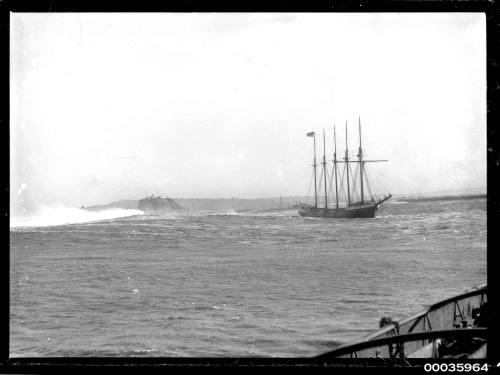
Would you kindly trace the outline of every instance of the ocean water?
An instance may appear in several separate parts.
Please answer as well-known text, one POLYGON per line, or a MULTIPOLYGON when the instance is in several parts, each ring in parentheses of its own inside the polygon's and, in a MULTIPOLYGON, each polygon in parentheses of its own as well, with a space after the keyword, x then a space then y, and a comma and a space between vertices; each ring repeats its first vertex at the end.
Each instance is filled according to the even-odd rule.
POLYGON ((295 210, 270 212, 224 213, 191 212, 159 216, 135 215, 73 224, 23 227, 18 223, 10 231, 10 357, 44 356, 307 357, 321 354, 376 330, 381 316, 390 316, 397 320, 421 311, 427 305, 486 283, 486 199, 423 202, 386 202, 374 219, 320 219, 299 217, 295 210))

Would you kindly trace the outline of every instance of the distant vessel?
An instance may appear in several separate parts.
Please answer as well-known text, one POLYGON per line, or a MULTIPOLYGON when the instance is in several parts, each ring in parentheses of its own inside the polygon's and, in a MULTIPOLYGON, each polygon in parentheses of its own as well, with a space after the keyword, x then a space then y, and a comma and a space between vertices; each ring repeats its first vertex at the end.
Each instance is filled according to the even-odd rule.
POLYGON ((138 209, 147 213, 160 213, 169 212, 182 209, 180 205, 171 198, 151 195, 151 196, 141 199, 138 203, 138 209))
POLYGON ((325 151, 325 134, 323 129, 323 162, 322 175, 324 183, 324 204, 322 208, 318 204, 317 172, 316 151, 315 132, 306 133, 308 137, 313 137, 314 143, 314 160, 313 164, 314 176, 314 205, 299 203, 299 215, 305 217, 342 218, 374 218, 379 206, 385 201, 391 198, 391 194, 380 199, 375 199, 371 192, 370 185, 365 186, 368 182, 365 163, 372 162, 382 162, 387 160, 364 160, 361 142, 361 124, 359 119, 359 151, 356 159, 349 158, 347 136, 347 121, 346 124, 346 142, 345 155, 341 160, 337 159, 335 125, 334 128, 334 142, 333 171, 335 187, 335 203, 333 207, 329 207, 328 199, 327 178, 327 167, 325 151), (343 207, 339 205, 339 191, 343 190, 344 175, 345 175, 346 187, 343 207), (339 183, 338 179, 338 163, 344 163, 344 172, 339 183), (358 167, 352 177, 350 175, 350 163, 358 163, 358 167), (356 186, 358 182, 359 177, 359 196, 357 196, 356 186), (365 193, 368 193, 369 197, 367 198, 365 193), (351 177, 353 181, 351 186, 351 177))

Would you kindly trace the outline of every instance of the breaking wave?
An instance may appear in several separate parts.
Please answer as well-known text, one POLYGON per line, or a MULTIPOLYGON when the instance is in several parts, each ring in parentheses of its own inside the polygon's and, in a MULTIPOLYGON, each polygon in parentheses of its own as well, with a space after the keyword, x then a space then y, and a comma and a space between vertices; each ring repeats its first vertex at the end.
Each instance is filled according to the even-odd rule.
POLYGON ((140 215, 144 215, 143 211, 132 209, 111 208, 98 211, 91 211, 72 207, 60 206, 42 206, 34 213, 26 216, 10 217, 10 228, 25 227, 31 227, 54 226, 58 225, 82 223, 105 220, 140 215))

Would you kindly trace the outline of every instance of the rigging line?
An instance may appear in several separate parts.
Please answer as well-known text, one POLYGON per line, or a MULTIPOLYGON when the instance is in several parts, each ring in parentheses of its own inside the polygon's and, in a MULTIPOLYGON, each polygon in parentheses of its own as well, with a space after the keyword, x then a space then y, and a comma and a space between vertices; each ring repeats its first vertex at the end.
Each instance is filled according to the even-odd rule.
MULTIPOLYGON (((317 194, 318 196, 318 202, 319 204, 322 198, 322 186, 320 186, 319 185, 317 194)), ((322 181, 323 177, 323 170, 321 169, 319 180, 320 181, 322 181)), ((320 185, 322 185, 321 183, 320 185)))
POLYGON ((338 192, 334 193, 335 187, 335 183, 334 185, 335 179, 335 164, 332 164, 331 173, 331 187, 332 191, 331 196, 333 197, 335 196, 336 201, 337 199, 336 194, 338 194, 338 200, 340 201, 341 194, 340 191, 341 183, 339 179, 338 178, 338 165, 337 168, 337 191, 338 192))
POLYGON ((332 172, 329 178, 329 190, 328 190, 330 198, 331 197, 335 197, 334 191, 333 190, 333 186, 334 172, 332 172))
POLYGON ((355 190, 356 195, 358 199, 358 201, 361 201, 361 181, 357 179, 360 174, 360 167, 358 163, 358 167, 356 169, 356 175, 355 184, 357 188, 359 185, 359 189, 355 190))
POLYGON ((339 186, 339 203, 340 201, 344 202, 347 202, 346 193, 344 187, 344 182, 345 170, 343 167, 342 174, 341 172, 338 188, 339 186), (342 199, 343 197, 343 201, 342 199))
MULTIPOLYGON (((325 180, 328 180, 328 170, 325 168, 324 172, 325 176, 325 180)), ((328 184, 326 184, 326 200, 328 200, 328 184)), ((330 196, 331 198, 331 195, 330 196)))
POLYGON ((366 188, 367 192, 369 195, 371 200, 373 200, 372 188, 371 187, 370 178, 365 168, 365 176, 366 188))
POLYGON ((372 179, 370 173, 369 175, 368 170, 365 166, 365 176, 367 177, 367 181, 371 198, 373 201, 375 194, 376 196, 376 192, 373 187, 375 186, 372 179))
POLYGON ((372 190, 372 186, 376 186, 373 183, 373 181, 370 174, 369 175, 365 169, 365 174, 367 178, 368 185, 370 194, 372 198, 376 198, 378 199, 377 195, 378 195, 376 191, 374 193, 372 190))
POLYGON ((353 176, 352 181, 352 192, 353 202, 358 199, 357 190, 357 178, 354 177, 358 175, 359 172, 358 167, 357 165, 355 169, 354 168, 354 173, 351 175, 353 176))
POLYGON ((380 197, 380 192, 378 186, 380 185, 377 182, 376 174, 375 177, 372 175, 371 176, 372 180, 372 185, 374 194, 378 200, 380 197))
POLYGON ((371 187, 372 183, 371 178, 369 174, 367 169, 365 167, 364 173, 365 179, 367 190, 368 191, 371 196, 372 194, 372 189, 371 187))
POLYGON ((344 181, 344 170, 342 169, 341 173, 339 175, 338 184, 338 188, 340 196, 344 193, 343 189, 344 181))
POLYGON ((348 163, 346 163, 344 164, 343 173, 347 174, 346 175, 345 179, 346 181, 346 186, 344 190, 346 195, 345 196, 346 205, 350 204, 349 203, 350 192, 350 188, 349 183, 350 185, 349 177, 348 168, 348 163))
POLYGON ((311 187, 313 180, 313 175, 311 175, 309 185, 307 192, 306 198, 306 202, 304 203, 309 204, 309 199, 310 195, 311 187))

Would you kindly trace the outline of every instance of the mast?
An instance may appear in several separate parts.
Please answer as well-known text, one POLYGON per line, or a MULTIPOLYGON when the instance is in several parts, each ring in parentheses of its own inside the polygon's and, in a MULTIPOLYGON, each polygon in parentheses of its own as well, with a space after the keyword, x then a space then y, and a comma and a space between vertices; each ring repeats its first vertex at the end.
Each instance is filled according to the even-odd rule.
POLYGON ((362 205, 364 202, 364 198, 363 179, 363 172, 364 166, 362 156, 363 156, 362 152, 361 139, 361 131, 360 116, 359 119, 359 152, 358 156, 360 165, 360 179, 361 197, 361 201, 362 205))
POLYGON ((335 182, 336 200, 336 208, 338 208, 338 194, 337 175, 337 167, 336 148, 336 138, 335 123, 334 125, 334 161, 333 159, 334 164, 335 182))
POLYGON ((315 208, 317 208, 317 174, 316 169, 317 165, 316 160, 316 149, 315 136, 315 132, 313 132, 314 151, 314 160, 313 164, 314 170, 314 183, 315 187, 314 191, 315 197, 315 208))
POLYGON ((323 128, 323 141, 324 145, 323 162, 323 166, 324 184, 325 204, 325 211, 328 207, 327 200, 327 188, 326 169, 326 158, 325 154, 326 150, 325 139, 325 131, 323 128))
POLYGON ((346 173, 347 179, 347 190, 348 202, 348 206, 350 206, 350 193, 349 174, 349 170, 348 151, 348 147, 347 128, 347 120, 346 122, 346 144, 345 157, 344 159, 346 163, 346 167, 347 175, 346 173))
POLYGON ((313 164, 314 170, 314 186, 315 204, 315 208, 317 208, 317 174, 316 169, 317 165, 316 160, 316 147, 315 136, 315 132, 309 132, 305 135, 308 137, 313 137, 314 145, 314 160, 313 164))

